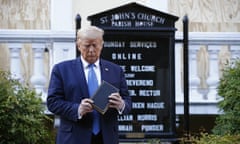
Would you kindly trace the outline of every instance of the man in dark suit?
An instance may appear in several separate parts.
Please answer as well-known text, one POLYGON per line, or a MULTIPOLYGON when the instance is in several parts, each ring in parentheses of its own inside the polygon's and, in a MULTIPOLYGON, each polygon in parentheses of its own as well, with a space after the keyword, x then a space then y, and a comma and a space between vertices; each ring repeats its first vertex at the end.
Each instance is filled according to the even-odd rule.
POLYGON ((117 116, 120 114, 126 114, 130 112, 131 108, 131 97, 129 96, 126 82, 122 68, 114 63, 101 59, 100 56, 103 45, 103 38, 104 30, 94 26, 88 26, 90 27, 80 29, 78 32, 77 41, 78 48, 81 54, 78 58, 60 63, 55 65, 52 70, 48 92, 47 103, 48 109, 55 114, 60 116, 60 123, 56 140, 56 144, 118 144, 118 123, 117 116), (113 93, 109 96, 109 107, 107 111, 104 115, 98 113, 97 116, 100 120, 98 122, 99 129, 93 133, 94 126, 93 125, 93 121, 95 118, 93 106, 92 107, 93 102, 88 86, 89 64, 92 64, 97 80, 99 86, 103 80, 111 84, 119 89, 119 92, 113 93))

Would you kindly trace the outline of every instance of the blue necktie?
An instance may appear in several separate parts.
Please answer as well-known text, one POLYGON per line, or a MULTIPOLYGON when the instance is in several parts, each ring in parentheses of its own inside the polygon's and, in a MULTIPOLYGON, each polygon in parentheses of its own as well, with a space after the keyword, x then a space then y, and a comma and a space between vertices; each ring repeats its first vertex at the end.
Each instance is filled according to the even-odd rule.
MULTIPOLYGON (((97 89, 98 87, 98 81, 96 75, 94 71, 94 64, 91 64, 87 67, 89 68, 88 77, 88 85, 89 95, 92 96, 93 96, 93 95, 97 89)), ((94 110, 93 113, 93 134, 97 135, 99 133, 100 129, 100 117, 96 110, 94 110)))

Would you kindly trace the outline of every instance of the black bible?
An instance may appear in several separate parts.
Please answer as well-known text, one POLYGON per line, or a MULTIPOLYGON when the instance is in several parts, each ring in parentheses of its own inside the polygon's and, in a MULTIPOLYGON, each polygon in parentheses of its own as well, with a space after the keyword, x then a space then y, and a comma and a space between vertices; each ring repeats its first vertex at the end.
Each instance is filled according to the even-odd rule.
POLYGON ((119 92, 119 89, 115 87, 109 83, 105 81, 102 81, 102 83, 98 88, 94 94, 91 99, 94 101, 93 105, 94 109, 95 109, 102 114, 103 114, 107 111, 108 107, 108 103, 109 99, 108 96, 112 94, 110 93, 114 93, 119 92))

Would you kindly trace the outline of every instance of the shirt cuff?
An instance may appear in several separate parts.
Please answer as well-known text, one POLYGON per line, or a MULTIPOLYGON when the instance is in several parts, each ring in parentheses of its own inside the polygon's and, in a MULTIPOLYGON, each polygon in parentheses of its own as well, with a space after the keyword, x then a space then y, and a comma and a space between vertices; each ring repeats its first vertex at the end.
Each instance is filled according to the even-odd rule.
POLYGON ((82 119, 81 113, 80 115, 78 112, 78 120, 82 119))
POLYGON ((78 115, 78 120, 82 119, 82 117, 80 113, 80 110, 78 108, 77 117, 78 115))
POLYGON ((118 110, 118 113, 121 115, 123 112, 125 108, 125 103, 124 103, 122 108, 118 110))

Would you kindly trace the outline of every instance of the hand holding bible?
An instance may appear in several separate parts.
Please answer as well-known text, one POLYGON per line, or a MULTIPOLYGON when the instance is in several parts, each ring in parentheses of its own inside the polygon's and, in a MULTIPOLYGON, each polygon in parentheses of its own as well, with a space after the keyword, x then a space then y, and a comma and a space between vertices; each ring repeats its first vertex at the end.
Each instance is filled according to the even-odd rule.
POLYGON ((81 116, 85 115, 85 114, 93 111, 93 105, 92 107, 93 100, 88 98, 86 98, 82 100, 79 106, 78 111, 81 116))
POLYGON ((124 101, 120 95, 119 93, 112 93, 109 97, 109 108, 116 108, 118 110, 122 110, 122 109, 124 105, 124 101))

